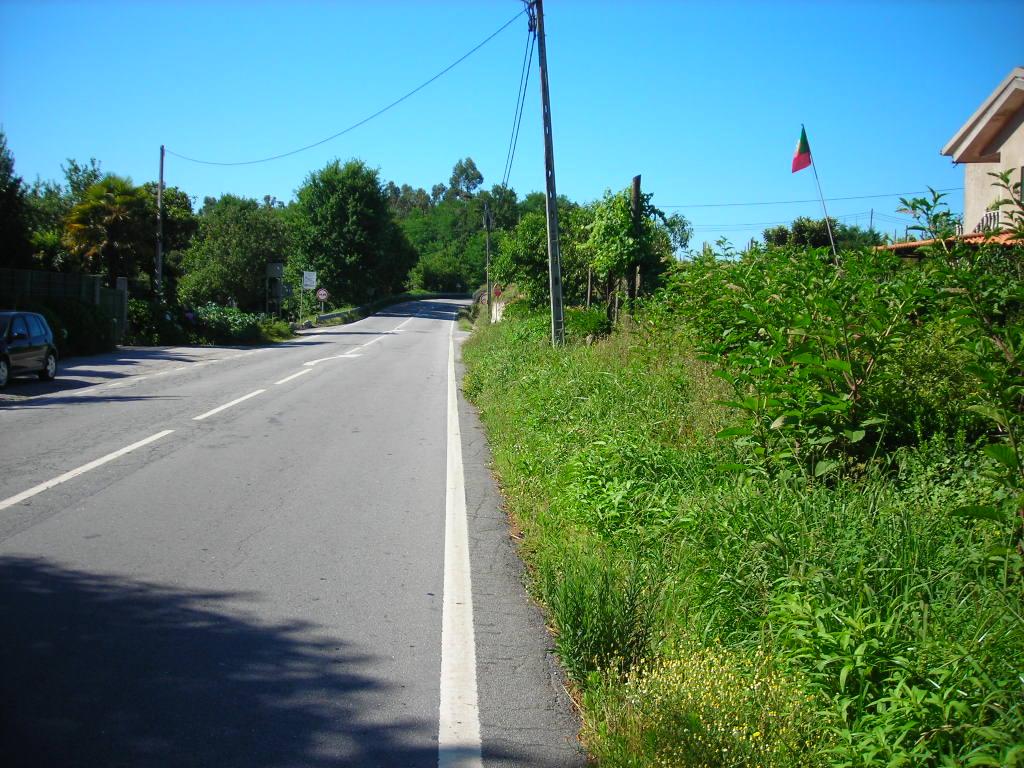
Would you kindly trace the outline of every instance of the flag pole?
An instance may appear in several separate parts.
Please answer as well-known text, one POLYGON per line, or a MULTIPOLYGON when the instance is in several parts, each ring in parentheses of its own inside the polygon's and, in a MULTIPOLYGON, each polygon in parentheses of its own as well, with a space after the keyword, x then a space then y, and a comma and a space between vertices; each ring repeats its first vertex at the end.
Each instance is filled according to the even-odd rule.
MULTIPOLYGON (((813 157, 813 152, 810 153, 811 164, 825 217, 825 221, 834 258, 838 265, 838 256, 831 227, 827 209, 816 168, 816 164, 813 157)), ((802 131, 805 131, 805 126, 801 124, 802 131)))

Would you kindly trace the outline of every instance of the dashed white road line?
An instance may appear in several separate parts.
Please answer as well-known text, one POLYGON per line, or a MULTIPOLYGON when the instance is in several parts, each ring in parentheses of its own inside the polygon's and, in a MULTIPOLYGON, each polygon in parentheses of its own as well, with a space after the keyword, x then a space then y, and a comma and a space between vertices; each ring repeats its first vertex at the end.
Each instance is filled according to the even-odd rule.
POLYGON ((312 368, 306 368, 291 375, 277 381, 274 385, 280 385, 299 377, 303 375, 311 372, 312 368))
POLYGON ((476 674, 475 643, 466 504, 454 361, 454 322, 449 333, 447 432, 447 481, 442 618, 438 761, 439 768, 482 768, 482 754, 476 674))
POLYGON ((70 480, 139 448, 156 441, 175 431, 167 429, 95 460, 31 488, 16 495, 0 501, 0 510, 8 508, 42 492, 70 480))
POLYGON ((264 393, 267 389, 258 389, 234 400, 213 409, 193 418, 195 421, 203 420, 242 402, 264 393))
POLYGON ((361 354, 354 352, 348 352, 343 354, 325 357, 309 361, 303 363, 304 366, 311 367, 321 362, 338 359, 359 357, 361 354))

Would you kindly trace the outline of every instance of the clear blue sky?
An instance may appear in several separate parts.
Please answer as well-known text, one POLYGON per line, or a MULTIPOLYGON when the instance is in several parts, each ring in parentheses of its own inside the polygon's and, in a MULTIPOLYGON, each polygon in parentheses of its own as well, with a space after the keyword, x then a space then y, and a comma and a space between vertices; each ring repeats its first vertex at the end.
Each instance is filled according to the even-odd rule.
MULTIPOLYGON (((821 214, 819 203, 720 207, 698 205, 815 199, 811 170, 790 174, 792 151, 804 122, 827 199, 962 186, 962 172, 938 151, 1013 67, 1024 63, 1024 4, 1018 0, 859 2, 592 2, 547 0, 546 15, 558 192, 583 203, 625 186, 639 172, 656 205, 685 214, 695 226, 694 246, 723 236, 740 246, 769 224, 821 214)), ((73 2, 0 0, 0 119, 21 177, 61 179, 60 163, 97 157, 103 169, 144 183, 157 177, 159 147, 200 159, 237 162, 277 154, 320 140, 370 115, 452 63, 522 10, 521 0, 333 2, 73 2)), ((198 199, 229 193, 290 200, 308 173, 335 159, 361 158, 385 179, 425 187, 447 181, 456 159, 472 156, 489 185, 501 181, 527 34, 523 17, 449 73, 378 119, 322 146, 275 162, 239 167, 203 166, 168 156, 165 180, 198 199)), ((520 195, 543 188, 543 155, 536 56, 511 182, 520 195)), ((896 197, 831 202, 829 214, 866 227, 872 207, 878 229, 902 231, 896 197)), ((962 208, 958 190, 949 196, 954 211, 962 208)))

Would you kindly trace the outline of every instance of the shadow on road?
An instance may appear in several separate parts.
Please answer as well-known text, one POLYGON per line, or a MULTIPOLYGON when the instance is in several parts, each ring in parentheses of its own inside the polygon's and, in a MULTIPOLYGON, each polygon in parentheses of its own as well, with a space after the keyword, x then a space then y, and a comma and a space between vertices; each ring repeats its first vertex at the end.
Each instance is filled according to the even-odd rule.
POLYGON ((8 395, 0 398, 0 411, 12 411, 30 409, 36 410, 59 407, 64 405, 73 404, 120 402, 134 402, 164 400, 180 400, 181 396, 173 395, 152 395, 140 396, 118 395, 87 395, 59 397, 48 397, 44 399, 35 397, 13 397, 8 395))
POLYGON ((373 658, 300 622, 268 626, 227 612, 223 601, 247 597, 236 593, 183 592, 157 585, 61 568, 41 559, 0 558, 0 749, 5 766, 161 766, 215 766, 219 768, 265 766, 437 766, 437 743, 424 743, 423 733, 436 733, 436 711, 383 726, 367 719, 366 694, 387 688, 368 671, 373 658))
POLYGON ((376 316, 393 317, 422 317, 432 319, 448 320, 453 321, 457 319, 459 310, 462 305, 458 304, 436 301, 418 301, 418 302, 396 305, 375 313, 376 316))

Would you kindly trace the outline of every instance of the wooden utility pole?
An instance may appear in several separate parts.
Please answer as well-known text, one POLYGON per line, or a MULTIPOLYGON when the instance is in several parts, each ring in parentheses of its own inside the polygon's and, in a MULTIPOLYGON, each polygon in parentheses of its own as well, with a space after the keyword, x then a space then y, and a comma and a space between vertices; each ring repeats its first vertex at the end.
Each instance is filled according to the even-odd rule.
POLYGON ((486 282, 487 298, 486 305, 488 317, 488 323, 490 323, 492 318, 492 288, 490 272, 490 236, 492 225, 492 220, 489 205, 485 200, 484 207, 484 224, 486 236, 486 264, 485 268, 486 274, 486 282))
POLYGON ((157 230, 155 276, 155 289, 158 299, 162 297, 163 240, 163 200, 165 148, 162 144, 160 147, 159 176, 157 192, 157 230))
POLYGON ((552 344, 558 346, 564 344, 564 325, 560 260, 558 218, 549 91, 543 11, 543 0, 532 0, 531 26, 535 26, 540 74, 545 155, 547 230, 548 240, 549 272, 552 344))
POLYGON ((627 269, 626 279, 627 283, 628 311, 632 313, 634 309, 635 300, 639 292, 639 271, 642 245, 641 175, 635 175, 632 180, 632 191, 631 202, 633 233, 635 243, 630 268, 627 269))

